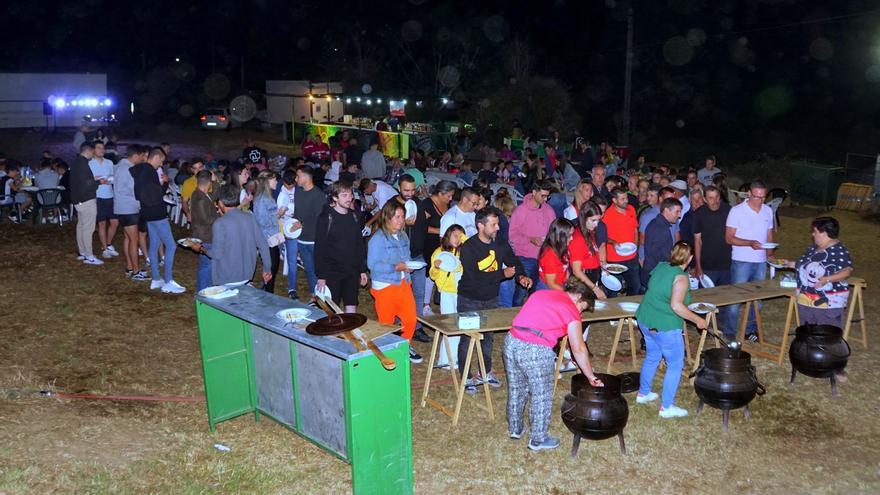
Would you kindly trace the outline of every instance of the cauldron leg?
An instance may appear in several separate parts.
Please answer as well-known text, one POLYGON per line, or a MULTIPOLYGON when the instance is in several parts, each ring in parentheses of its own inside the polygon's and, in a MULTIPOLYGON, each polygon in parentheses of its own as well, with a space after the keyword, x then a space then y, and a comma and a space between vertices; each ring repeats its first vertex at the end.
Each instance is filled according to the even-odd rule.
POLYGON ((830 377, 831 388, 833 397, 839 397, 839 394, 837 384, 836 374, 832 373, 830 377))
POLYGON ((701 414, 702 411, 704 406, 704 402, 701 400, 700 400, 696 409, 696 413, 697 415, 701 414))
POLYGON ((796 370, 793 366, 790 380, 790 384, 794 384, 796 375, 796 370))
POLYGON ((624 438, 623 431, 621 431, 618 435, 619 441, 620 451, 622 455, 625 455, 626 453, 625 441, 624 438))
POLYGON ((723 409, 722 412, 722 432, 727 432, 728 430, 729 415, 730 413, 729 409, 723 409))
POLYGON ((746 420, 750 420, 751 419, 751 415, 749 407, 749 405, 745 405, 744 408, 744 416, 746 420))
POLYGON ((581 438, 579 435, 576 434, 573 436, 573 440, 571 452, 571 456, 572 458, 576 457, 578 451, 581 438))

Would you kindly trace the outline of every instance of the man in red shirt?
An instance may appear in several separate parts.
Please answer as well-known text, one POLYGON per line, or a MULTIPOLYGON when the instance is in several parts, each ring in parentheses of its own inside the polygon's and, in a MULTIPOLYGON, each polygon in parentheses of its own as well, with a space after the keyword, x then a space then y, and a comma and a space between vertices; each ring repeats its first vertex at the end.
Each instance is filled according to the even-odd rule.
POLYGON ((625 282, 626 295, 637 295, 640 289, 639 266, 637 250, 631 254, 625 255, 619 254, 616 249, 617 245, 624 243, 638 243, 638 222, 635 209, 629 203, 627 192, 624 188, 616 188, 611 191, 612 206, 606 210, 603 216, 603 221, 607 228, 608 240, 606 244, 606 259, 608 263, 614 263, 626 266, 629 269, 620 275, 625 282))

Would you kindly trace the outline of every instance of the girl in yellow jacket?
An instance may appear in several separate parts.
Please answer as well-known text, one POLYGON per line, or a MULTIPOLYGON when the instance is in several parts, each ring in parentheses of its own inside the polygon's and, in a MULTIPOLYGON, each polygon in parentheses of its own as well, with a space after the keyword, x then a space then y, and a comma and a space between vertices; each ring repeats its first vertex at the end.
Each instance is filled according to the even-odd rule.
MULTIPOLYGON (((435 283, 440 296, 440 308, 441 314, 448 314, 457 313, 457 287, 463 271, 463 267, 458 259, 459 248, 466 238, 463 227, 457 224, 453 224, 446 231, 440 245, 431 256, 429 276, 435 283), (449 253, 455 257, 455 269, 448 271, 441 267, 449 268, 448 263, 444 264, 442 258, 448 258, 449 254, 441 255, 443 253, 449 253)), ((437 366, 449 367, 449 358, 445 344, 441 343, 437 366)), ((459 337, 448 337, 453 361, 457 361, 459 337)))

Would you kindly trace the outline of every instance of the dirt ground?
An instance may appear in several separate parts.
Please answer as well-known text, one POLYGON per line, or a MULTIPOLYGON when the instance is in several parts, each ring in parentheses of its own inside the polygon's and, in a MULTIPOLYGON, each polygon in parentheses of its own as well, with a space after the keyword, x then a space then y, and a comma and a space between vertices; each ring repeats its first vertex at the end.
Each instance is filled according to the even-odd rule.
MULTIPOLYGON (((0 493, 344 493, 351 490, 349 466, 271 421, 255 422, 247 416, 220 424, 216 433, 209 433, 204 402, 142 402, 75 400, 39 396, 39 390, 110 395, 201 397, 203 391, 193 299, 196 256, 179 249, 174 278, 191 290, 180 296, 162 295, 123 277, 124 263, 117 258, 98 268, 75 262, 74 225, 15 225, 0 223, 0 456, 0 493), (229 453, 215 450, 214 443, 231 447, 229 453)), ((880 226, 849 212, 833 212, 842 222, 841 238, 855 258, 856 275, 866 278, 870 287, 865 297, 870 349, 854 344, 847 383, 841 386, 841 398, 831 399, 828 383, 800 376, 796 385, 788 385, 789 365, 754 360, 768 394, 753 401, 751 422, 732 412, 730 432, 720 433, 721 412, 707 408, 702 415, 673 421, 658 419, 656 406, 631 406, 626 435, 628 454, 620 455, 616 440, 582 443, 577 459, 569 458, 570 435, 560 421, 558 408, 570 383, 566 374, 556 394, 551 433, 563 439, 561 449, 535 454, 506 436, 506 388, 499 389, 492 395, 499 413, 494 422, 467 400, 459 427, 439 412, 418 406, 427 364, 412 366, 415 485, 416 493, 880 493, 880 423, 876 418, 880 399, 880 369, 876 364, 880 342, 873 329, 880 314, 877 246, 880 226)), ((809 240, 810 210, 783 209, 780 256, 799 256, 809 240)), ((612 328, 603 323, 591 329, 590 343, 599 363, 610 348, 612 328)), ((767 303, 763 315, 772 340, 778 340, 784 318, 782 301, 767 303)), ((692 388, 683 381, 677 402, 693 412, 697 400, 692 388)), ((451 386, 431 387, 439 401, 453 403, 451 386)), ((362 292, 362 311, 374 314, 368 293, 362 292)), ((493 357, 503 373, 499 344, 493 357)), ((418 351, 427 356, 428 344, 417 344, 418 351)))

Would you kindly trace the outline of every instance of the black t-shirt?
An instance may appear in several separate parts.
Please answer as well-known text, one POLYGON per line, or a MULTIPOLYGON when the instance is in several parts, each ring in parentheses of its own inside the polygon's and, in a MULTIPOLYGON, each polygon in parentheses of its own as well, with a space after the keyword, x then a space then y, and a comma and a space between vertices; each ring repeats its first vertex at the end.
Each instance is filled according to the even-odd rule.
POLYGON ((257 147, 252 146, 244 149, 242 153, 242 158, 245 160, 249 160, 254 163, 258 163, 262 160, 263 156, 263 150, 257 147))
POLYGON ((718 210, 713 212, 707 205, 692 212, 692 234, 700 234, 702 243, 701 254, 701 269, 706 270, 728 270, 731 265, 731 246, 725 241, 726 221, 730 210, 730 206, 722 202, 718 210))
POLYGON ((347 162, 347 164, 361 164, 362 156, 364 152, 362 148, 357 145, 350 145, 345 151, 347 162))
POLYGON ((514 254, 508 243, 495 241, 489 244, 485 243, 475 234, 462 244, 460 252, 460 259, 463 269, 462 275, 458 288, 458 294, 467 298, 482 301, 488 301, 498 296, 501 281, 504 279, 502 264, 516 269, 515 277, 524 273, 523 267, 519 260, 514 254))
MULTIPOLYGON (((414 259, 425 254, 429 258, 434 252, 424 253, 424 245, 427 234, 428 224, 427 216, 422 203, 417 197, 413 200, 417 207, 416 220, 414 224, 410 226, 405 226, 405 231, 410 241, 410 254, 414 259)), ((405 202, 402 197, 398 195, 395 199, 405 202)))
MULTIPOLYGON (((440 228, 441 215, 438 211, 430 196, 421 202, 421 205, 428 217, 426 221, 427 223, 427 227, 440 228)), ((423 253, 427 259, 431 257, 434 252, 440 245, 440 238, 439 234, 427 233, 426 233, 423 245, 423 253)))

